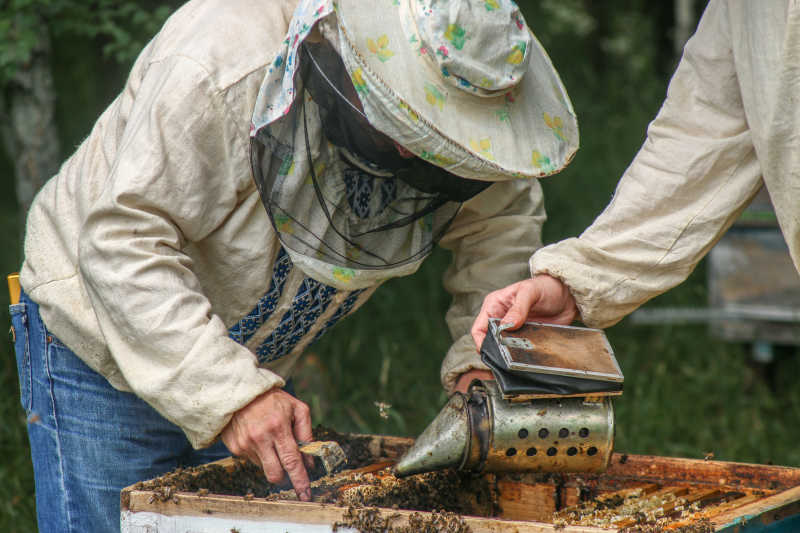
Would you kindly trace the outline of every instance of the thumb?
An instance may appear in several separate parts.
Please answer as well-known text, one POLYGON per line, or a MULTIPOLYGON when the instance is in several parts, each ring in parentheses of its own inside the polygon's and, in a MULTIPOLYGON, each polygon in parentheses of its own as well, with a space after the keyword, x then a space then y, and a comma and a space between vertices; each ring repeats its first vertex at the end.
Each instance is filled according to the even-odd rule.
POLYGON ((519 282, 519 287, 515 294, 513 302, 511 306, 500 323, 510 325, 510 329, 517 329, 521 327, 540 298, 541 292, 535 279, 530 279, 519 282))

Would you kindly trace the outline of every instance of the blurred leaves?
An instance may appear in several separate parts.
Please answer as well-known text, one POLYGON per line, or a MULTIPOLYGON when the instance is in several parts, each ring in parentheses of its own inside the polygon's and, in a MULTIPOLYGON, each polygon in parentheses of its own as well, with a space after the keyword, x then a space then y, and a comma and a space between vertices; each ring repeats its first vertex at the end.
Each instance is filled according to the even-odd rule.
POLYGON ((103 53, 119 62, 129 61, 136 56, 149 38, 158 30, 172 10, 169 6, 163 5, 152 9, 140 2, 116 0, 10 0, 9 6, 0 11, 0 88, 12 80, 18 69, 28 63, 40 44, 42 31, 49 31, 54 38, 70 35, 94 39, 101 38, 105 41, 102 47, 103 53))
POLYGON ((569 33, 580 38, 590 35, 595 29, 597 25, 597 21, 588 10, 585 4, 582 0, 541 0, 541 9, 546 15, 546 19, 551 32, 555 34, 565 34, 569 33))

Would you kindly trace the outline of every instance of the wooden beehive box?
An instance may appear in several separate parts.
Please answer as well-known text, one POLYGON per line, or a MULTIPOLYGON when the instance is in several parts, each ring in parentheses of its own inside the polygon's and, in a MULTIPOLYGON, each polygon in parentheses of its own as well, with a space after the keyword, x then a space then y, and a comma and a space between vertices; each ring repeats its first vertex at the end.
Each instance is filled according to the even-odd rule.
MULTIPOLYGON (((495 512, 490 516, 463 516, 463 522, 473 533, 583 533, 655 531, 699 532, 720 531, 735 533, 800 531, 800 469, 785 467, 621 454, 615 454, 606 474, 587 476, 570 474, 550 475, 486 475, 480 481, 491 487, 495 512), (587 512, 596 525, 579 525, 579 516, 587 512), (622 511, 634 503, 634 510, 622 511)), ((349 508, 329 503, 274 501, 250 495, 238 496, 209 493, 205 490, 186 492, 148 488, 150 482, 125 488, 121 496, 123 533, 233 533, 300 533, 329 533, 336 522, 341 522, 349 508)), ((362 472, 379 471, 411 445, 411 439, 366 435, 375 465, 362 468, 362 472)), ((401 527, 413 519, 414 511, 385 508, 375 512, 377 516, 390 517, 393 527, 401 527)), ((365 474, 354 475, 343 472, 348 488, 365 474)), ((229 458, 216 464, 230 470, 237 463, 229 458)), ((422 511, 416 518, 432 516, 422 511)), ((465 499, 474 498, 474 494, 462 494, 465 499)), ((454 527, 443 531, 464 531, 454 527)), ((345 528, 338 531, 356 531, 345 528)))
POLYGON ((709 294, 709 303, 712 309, 729 311, 730 315, 721 320, 710 320, 711 332, 716 336, 728 341, 747 342, 756 340, 777 344, 800 345, 800 307, 798 303, 800 295, 800 278, 790 255, 788 247, 778 225, 772 204, 766 189, 762 188, 734 225, 709 252, 707 271, 709 294))

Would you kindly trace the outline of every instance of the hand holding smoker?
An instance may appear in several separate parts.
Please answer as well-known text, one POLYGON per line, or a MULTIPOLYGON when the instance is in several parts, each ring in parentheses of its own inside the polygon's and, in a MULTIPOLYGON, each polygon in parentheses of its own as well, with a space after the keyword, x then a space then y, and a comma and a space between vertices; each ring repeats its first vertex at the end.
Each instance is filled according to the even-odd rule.
POLYGON ((515 332, 504 329, 497 319, 490 319, 489 332, 481 348, 482 360, 491 368, 496 381, 473 380, 466 394, 455 393, 437 416, 400 460, 395 469, 397 476, 404 476, 448 467, 477 472, 519 471, 524 472, 604 472, 613 451, 614 417, 611 397, 622 394, 623 377, 603 330, 528 322, 515 332))

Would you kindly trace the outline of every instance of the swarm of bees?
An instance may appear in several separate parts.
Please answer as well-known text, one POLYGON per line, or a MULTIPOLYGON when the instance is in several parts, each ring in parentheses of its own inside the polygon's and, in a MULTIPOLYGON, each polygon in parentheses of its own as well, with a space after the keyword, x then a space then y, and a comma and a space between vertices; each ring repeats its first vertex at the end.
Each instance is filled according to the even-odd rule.
POLYGON ((452 513, 435 511, 426 517, 416 512, 409 517, 406 524, 402 524, 400 514, 382 515, 378 508, 358 508, 350 507, 345 513, 342 520, 333 524, 333 531, 336 532, 344 528, 350 528, 365 533, 470 533, 471 529, 460 515, 452 513))

